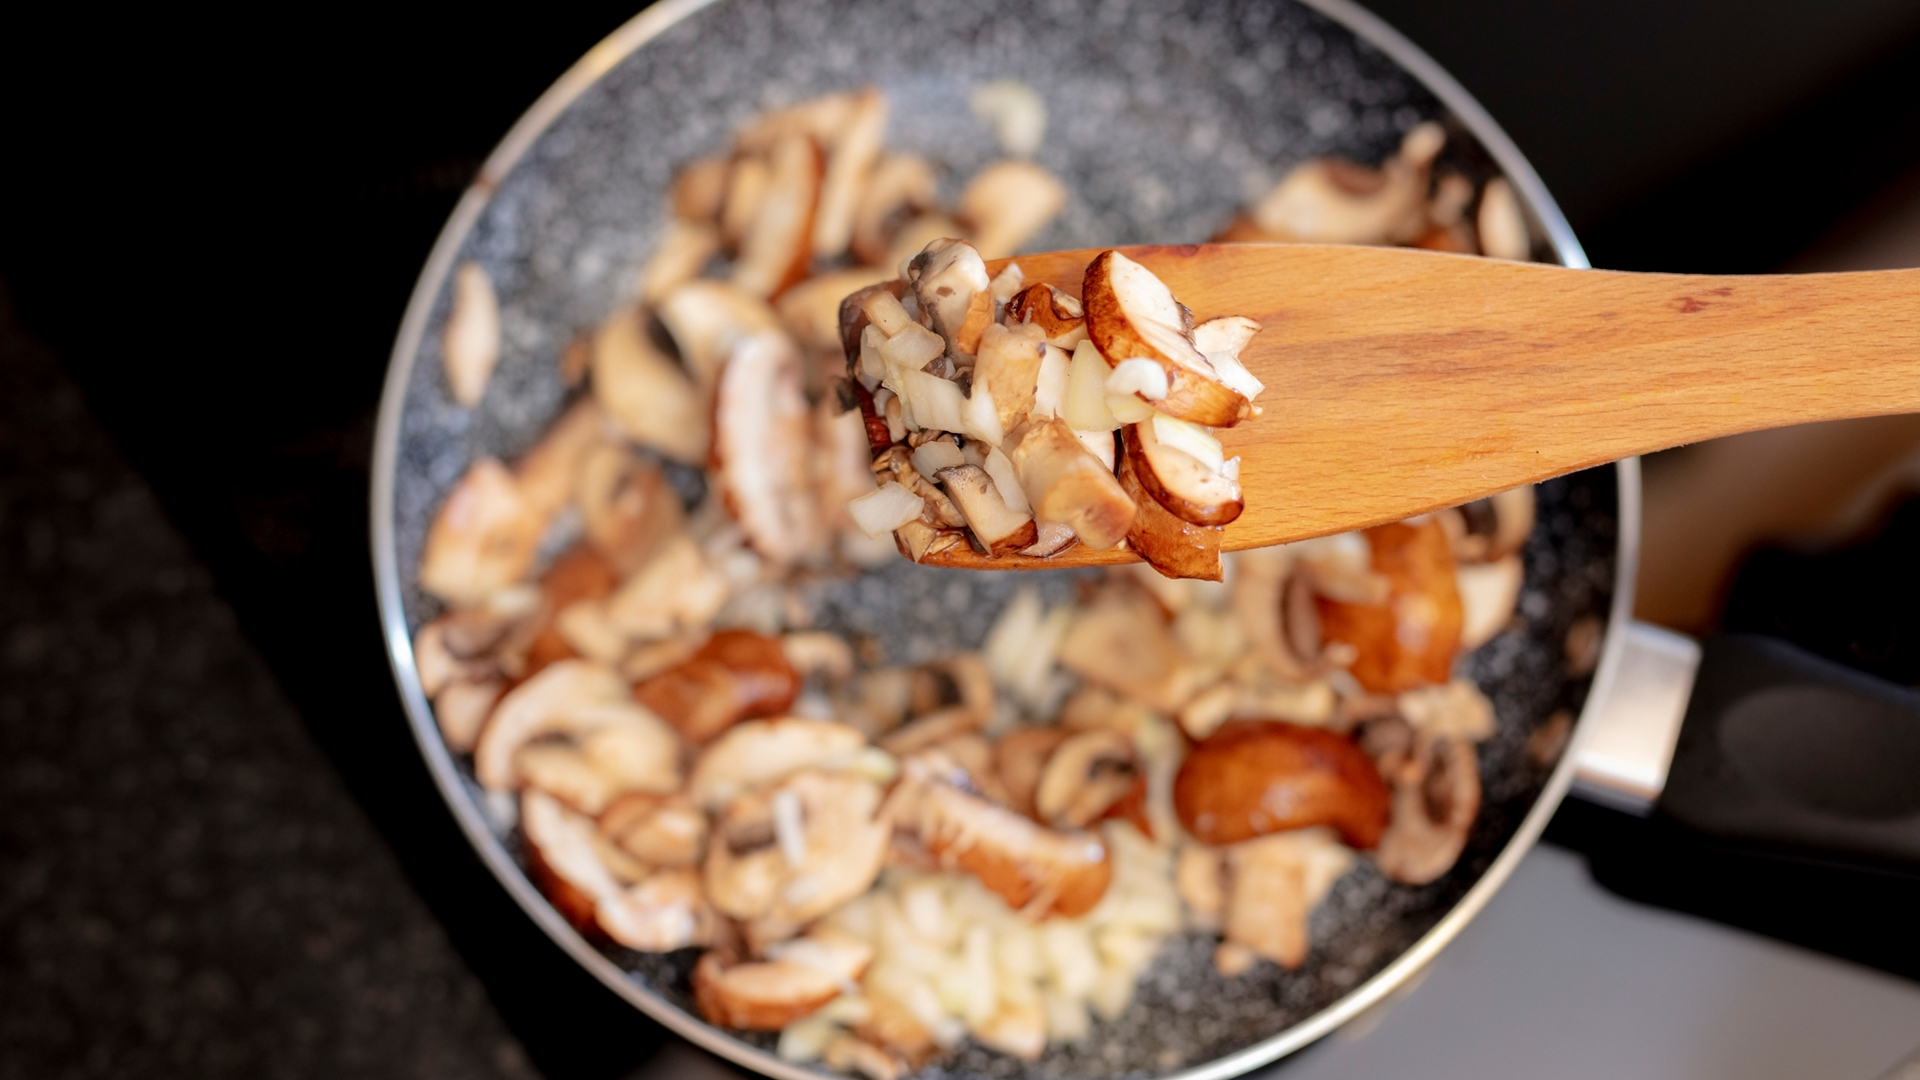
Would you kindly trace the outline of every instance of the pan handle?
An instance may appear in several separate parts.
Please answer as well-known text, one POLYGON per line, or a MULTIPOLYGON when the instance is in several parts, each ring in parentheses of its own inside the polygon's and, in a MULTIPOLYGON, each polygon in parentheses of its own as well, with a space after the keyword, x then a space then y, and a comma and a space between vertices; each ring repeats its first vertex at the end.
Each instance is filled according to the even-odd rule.
POLYGON ((1876 871, 1920 876, 1920 693, 1838 664, 1771 637, 1742 634, 1711 637, 1702 644, 1646 624, 1632 624, 1612 689, 1578 753, 1576 792, 1594 802, 1653 816, 1724 845, 1876 871))

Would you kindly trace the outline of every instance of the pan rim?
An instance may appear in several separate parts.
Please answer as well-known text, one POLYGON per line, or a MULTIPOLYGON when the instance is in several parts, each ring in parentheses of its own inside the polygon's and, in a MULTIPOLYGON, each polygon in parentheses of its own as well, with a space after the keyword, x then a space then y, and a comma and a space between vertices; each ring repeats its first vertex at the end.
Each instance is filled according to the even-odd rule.
MULTIPOLYGON (((782 1080, 836 1076, 789 1062, 691 1016, 639 982, 587 941, 541 894, 507 850, 475 801, 442 738, 419 680, 403 608, 394 514, 401 423, 406 392, 433 306, 465 240, 501 181, 566 109, 619 63, 669 28, 720 0, 659 0, 590 48, 520 117, 486 159, 438 235, 412 291, 392 349, 375 430, 370 511, 374 585, 387 657, 416 743, 439 791, 474 850, 527 915, 559 946, 610 989, 679 1036, 732 1062, 782 1080)), ((1615 462, 1619 521, 1613 594, 1603 648, 1573 739, 1517 830, 1479 879, 1415 944, 1364 983, 1305 1020, 1238 1051, 1170 1075, 1164 1080, 1223 1080, 1265 1065, 1309 1045, 1383 1002, 1429 963, 1484 908, 1533 846, 1571 784, 1576 759, 1598 707, 1614 681, 1631 612, 1640 541, 1640 471, 1637 457, 1615 462)), ((1296 0, 1343 26, 1388 57, 1426 88, 1466 126, 1515 186, 1562 266, 1585 269, 1591 265, 1565 217, 1526 158, 1485 109, 1433 59, 1384 21, 1351 0, 1296 0)))

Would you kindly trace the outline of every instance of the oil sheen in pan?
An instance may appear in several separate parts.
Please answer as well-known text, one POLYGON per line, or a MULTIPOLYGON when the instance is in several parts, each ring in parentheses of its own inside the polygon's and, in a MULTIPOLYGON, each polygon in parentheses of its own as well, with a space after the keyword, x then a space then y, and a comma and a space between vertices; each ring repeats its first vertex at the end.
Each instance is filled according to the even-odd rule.
MULTIPOLYGON (((443 238, 396 352, 397 423, 383 422, 387 531, 376 539, 391 580, 389 620, 404 635, 438 612, 411 581, 430 514, 472 458, 486 452, 510 459, 531 444, 566 400, 554 361, 573 333, 598 321, 630 291, 635 267, 663 224, 660 199, 674 165, 720 147, 734 125, 764 107, 867 81, 885 87, 894 106, 889 144, 939 161, 953 185, 995 155, 990 132, 967 112, 967 88, 984 78, 1021 78, 1050 104, 1049 138, 1038 159, 1074 190, 1067 212, 1030 245, 1039 250, 1139 241, 1205 239, 1246 197, 1302 159, 1327 154, 1377 161, 1417 119, 1448 120, 1446 164, 1480 181, 1498 170, 1454 116, 1391 59, 1324 15, 1293 3, 991 3, 903 6, 865 0, 739 1, 700 9, 604 72, 534 137, 443 238), (452 405, 440 376, 439 329, 448 309, 447 269, 457 259, 483 262, 501 294, 505 353, 479 409, 452 405)), ((928 1067, 927 1075, 1083 1076, 1156 1075, 1202 1064, 1265 1039, 1322 1011, 1401 955, 1457 903, 1513 837, 1550 774, 1526 754, 1531 732, 1558 708, 1579 714, 1587 682, 1567 678, 1563 641, 1574 620, 1608 614, 1619 518, 1613 467, 1544 484, 1516 629, 1474 654, 1467 671, 1495 700, 1499 732, 1480 749, 1486 801, 1465 854, 1450 874, 1423 888, 1390 885, 1363 862, 1326 899, 1314 919, 1314 949, 1302 970, 1286 973, 1266 965, 1231 981, 1213 972, 1210 938, 1174 936, 1122 1019, 1029 1065, 972 1047, 928 1067)), ((1010 576, 930 571, 903 564, 853 580, 823 584, 812 598, 822 626, 875 634, 899 661, 977 645, 1016 584, 1037 584, 1058 601, 1071 589, 1070 573, 1010 576)), ((643 986, 692 1014, 685 978, 693 953, 648 956, 616 950, 608 955, 643 986)), ((447 791, 477 821, 477 790, 468 782, 447 791)), ((408 702, 423 738, 435 738, 423 699, 408 702)), ((743 1042, 770 1049, 772 1035, 743 1035, 743 1042)), ((509 832, 486 838, 520 854, 509 832)), ((688 496, 701 486, 696 475, 682 474, 688 496)))

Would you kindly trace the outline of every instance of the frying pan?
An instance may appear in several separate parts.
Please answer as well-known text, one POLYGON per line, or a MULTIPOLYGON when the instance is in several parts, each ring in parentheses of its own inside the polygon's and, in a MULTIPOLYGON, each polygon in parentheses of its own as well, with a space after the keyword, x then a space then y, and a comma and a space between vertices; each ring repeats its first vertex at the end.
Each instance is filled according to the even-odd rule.
MULTIPOLYGON (((488 798, 441 740, 413 664, 411 634, 440 610, 413 580, 430 516, 472 459, 486 453, 510 460, 528 448, 567 401, 555 360, 575 332, 598 323, 630 294, 639 263, 666 222, 662 199, 674 165, 722 148, 734 126, 761 110, 840 88, 877 83, 892 100, 889 145, 925 155, 944 169, 948 201, 962 180, 996 155, 991 133, 969 113, 968 89, 984 79, 1018 78, 1048 104, 1048 140, 1037 159, 1072 189, 1067 210, 1028 246, 1034 250, 1205 239, 1295 163, 1324 154, 1378 162, 1414 122, 1437 118, 1451 135, 1441 164, 1479 181, 1504 173, 1526 204, 1540 259, 1587 265, 1570 229, 1526 161, 1482 109, 1430 59, 1374 17, 1342 0, 1195 2, 1028 0, 902 6, 874 0, 664 0, 596 46, 530 109, 491 156, 440 236, 411 299, 391 362, 378 426, 372 511, 378 597, 396 679, 421 750, 466 836, 531 918, 604 984, 673 1031, 737 1063, 780 1078, 819 1075, 772 1055, 773 1036, 725 1032, 701 1021, 686 988, 694 952, 647 956, 585 941, 531 884, 509 809, 488 798), (456 264, 482 262, 502 298, 503 357, 478 408, 457 407, 444 384, 439 344, 456 264)), ((925 1069, 925 1075, 1230 1077, 1295 1051, 1360 1013, 1413 975, 1480 910, 1534 841, 1571 780, 1572 755, 1541 757, 1533 736, 1559 710, 1578 717, 1614 675, 1630 598, 1639 501, 1637 462, 1628 461, 1541 484, 1537 528, 1525 550, 1526 582, 1515 625, 1464 663, 1497 707, 1498 733, 1479 748, 1485 802, 1465 852, 1451 873, 1421 888, 1391 884, 1362 860, 1315 912, 1311 958, 1293 973, 1265 964, 1234 980, 1214 972, 1211 936, 1174 935, 1145 977, 1126 1015, 1028 1064, 970 1045, 925 1069), (1597 668, 1570 670, 1565 639, 1576 622, 1609 627, 1597 668)), ((854 580, 822 582, 807 596, 818 624, 884 641, 894 663, 977 646, 1017 584, 1037 585, 1054 603, 1072 595, 1074 571, 1012 575, 933 570, 902 562, 854 580)), ((690 470, 675 475, 686 498, 699 497, 703 480, 690 470)))

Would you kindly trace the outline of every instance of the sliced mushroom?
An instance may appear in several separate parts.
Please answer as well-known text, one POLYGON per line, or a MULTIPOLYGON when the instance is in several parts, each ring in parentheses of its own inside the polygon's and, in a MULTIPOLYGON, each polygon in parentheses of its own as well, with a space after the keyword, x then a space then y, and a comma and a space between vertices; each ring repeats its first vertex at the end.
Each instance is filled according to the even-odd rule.
POLYGON ((1375 693, 1396 693, 1424 684, 1447 683, 1461 641, 1462 611, 1455 575, 1455 566, 1443 527, 1431 517, 1412 522, 1383 525, 1365 531, 1371 550, 1371 569, 1389 582, 1390 593, 1383 603, 1355 603, 1320 597, 1319 606, 1322 632, 1326 640, 1347 643, 1358 652, 1349 670, 1365 689, 1375 693))
POLYGON ((715 942, 722 932, 722 924, 707 904, 696 875, 684 868, 660 871, 631 886, 623 886, 604 864, 592 820, 565 808, 557 800, 532 789, 522 796, 520 822, 535 880, 561 913, 582 930, 598 930, 626 947, 647 951, 666 951, 715 942))
POLYGON ((1071 527, 1060 523, 1037 523, 1038 533, 1036 541, 1031 545, 1020 550, 1019 554, 1030 557, 1043 558, 1058 554, 1077 543, 1077 537, 1071 527))
POLYGON ((1240 353, 1262 327, 1257 321, 1241 316, 1223 316, 1194 325, 1192 336, 1195 347, 1207 358, 1221 382, 1251 400, 1256 399, 1265 387, 1240 361, 1240 353))
POLYGON ((845 298, 886 281, 888 272, 874 268, 852 268, 817 275, 788 289, 775 303, 775 310, 788 330, 816 361, 816 368, 822 373, 840 374, 846 355, 841 323, 842 306, 845 298))
POLYGON ((506 687, 505 680, 490 678, 472 682, 462 681, 449 684, 433 697, 432 701, 436 722, 449 749, 457 753, 471 751, 486 720, 506 687))
POLYGON ((1352 853, 1324 830, 1308 829, 1250 840, 1229 850, 1230 882, 1223 926, 1226 941, 1292 970, 1303 964, 1310 944, 1309 916, 1337 880, 1349 870, 1355 861, 1352 853))
POLYGON ((1252 414, 1247 397, 1222 383, 1210 362, 1195 347, 1188 333, 1189 316, 1164 284, 1150 270, 1115 250, 1099 255, 1087 269, 1082 291, 1089 337, 1111 367, 1136 357, 1153 360, 1164 369, 1170 386, 1166 397, 1153 403, 1155 409, 1170 416, 1208 426, 1230 426, 1252 414))
POLYGON ((1456 571, 1456 582, 1462 609, 1461 649, 1470 651, 1493 639, 1511 623, 1524 580, 1524 567, 1518 555, 1509 555, 1493 562, 1459 565, 1456 571))
POLYGON ((910 265, 928 246, 945 239, 966 237, 968 231, 962 224, 941 213, 931 212, 912 218, 898 228, 880 264, 884 269, 891 269, 904 278, 908 276, 910 265))
POLYGON ((1064 206, 1068 195, 1065 185, 1044 168, 1025 161, 1003 160, 988 165, 972 178, 958 199, 959 216, 973 226, 977 247, 984 258, 995 259, 1011 255, 1024 243, 1051 222, 1064 206))
POLYGON ((976 340, 985 325, 977 312, 986 310, 985 322, 991 322, 991 282, 979 252, 964 240, 947 238, 932 241, 909 264, 907 278, 929 327, 941 335, 951 350, 972 354, 975 349, 961 347, 960 340, 963 330, 971 332, 976 340), (985 305, 975 303, 975 296, 987 296, 985 305), (969 326, 970 314, 979 330, 969 326))
POLYGON ((413 646, 414 665, 423 693, 433 698, 452 683, 485 681, 498 675, 498 667, 489 654, 513 625, 512 621, 481 607, 450 612, 422 627, 415 635, 413 646))
POLYGON ((1037 283, 1024 289, 1008 302, 1005 314, 1008 323, 1023 322, 1039 326, 1049 345, 1071 352, 1086 336, 1085 311, 1079 299, 1049 284, 1037 283))
POLYGON ((1141 776, 1131 740, 1115 730, 1093 730, 1074 734, 1058 746, 1048 759, 1033 796, 1034 813, 1041 821, 1055 828, 1084 828, 1101 818, 1135 788, 1141 776))
POLYGON ((743 240, 755 222, 772 188, 772 168, 764 156, 748 155, 735 158, 728 175, 726 193, 719 220, 722 241, 728 251, 737 252, 743 240))
POLYGON ((1034 810, 1034 796, 1052 753, 1073 734, 1069 730, 1056 727, 1022 727, 1009 732, 1000 738, 995 747, 995 770, 1008 799, 1008 805, 1021 813, 1032 814, 1034 810))
POLYGON ((677 170, 671 187, 670 204, 675 217, 694 223, 712 225, 717 223, 727 196, 731 162, 728 156, 714 156, 693 161, 677 170))
POLYGON ((769 177, 767 190, 741 240, 731 279, 735 285, 756 296, 771 297, 806 277, 812 251, 813 229, 824 166, 818 144, 808 135, 795 133, 779 137, 768 150, 769 177))
POLYGON ((1214 930, 1219 928, 1226 909, 1227 899, 1226 866, 1222 851, 1217 848, 1188 842, 1180 846, 1175 867, 1175 886, 1187 909, 1189 922, 1195 929, 1214 930))
POLYGON ((988 389, 1004 431, 1012 431, 1033 408, 1040 372, 1047 348, 1042 329, 1038 325, 1020 323, 1010 326, 988 325, 980 338, 973 377, 973 387, 988 389))
POLYGON ((789 718, 765 721, 749 721, 733 727, 704 750, 692 769, 688 789, 697 803, 710 810, 720 809, 741 795, 805 769, 842 767, 852 762, 866 744, 865 734, 851 725, 830 721, 789 718))
POLYGON ((629 792, 613 798, 597 818, 600 831, 621 850, 646 865, 658 867, 692 866, 700 862, 704 854, 708 827, 706 814, 685 794, 660 795, 640 792, 629 792))
POLYGON ((692 538, 682 534, 665 539, 651 559, 621 585, 608 602, 608 615, 611 621, 634 640, 648 641, 675 637, 706 625, 725 604, 731 591, 726 577, 711 565, 692 538))
POLYGON ((1127 537, 1129 547, 1138 552, 1155 570, 1169 578, 1220 581, 1224 576, 1221 551, 1222 530, 1216 527, 1197 525, 1182 519, 1160 503, 1139 479, 1140 470, 1134 453, 1130 451, 1121 461, 1119 478, 1122 489, 1138 508, 1127 537))
POLYGON ((784 940, 812 921, 868 890, 881 869, 892 835, 893 823, 879 811, 883 790, 873 780, 850 773, 803 770, 776 784, 736 798, 718 818, 704 867, 707 891, 716 908, 747 923, 749 940, 758 944, 784 940))
POLYGON ((580 655, 559 625, 561 615, 578 602, 602 600, 611 594, 619 578, 616 567, 590 545, 577 545, 559 558, 540 578, 540 603, 535 613, 517 627, 512 636, 501 648, 502 662, 519 678, 528 678, 552 663, 580 655))
POLYGON ((923 562, 927 558, 958 546, 967 542, 966 533, 957 529, 936 528, 921 521, 909 521, 895 529, 895 539, 901 554, 915 563, 923 562))
POLYGON ((1041 827, 1028 818, 936 780, 908 780, 916 786, 904 808, 904 822, 942 865, 970 873, 1011 907, 1032 918, 1079 916, 1092 908, 1105 893, 1113 871, 1103 842, 1094 834, 1058 832, 1041 827))
POLYGON ((895 154, 882 158, 868 178, 854 214, 851 247, 856 257, 866 263, 879 266, 890 273, 897 270, 899 260, 887 258, 894 238, 904 222, 933 206, 936 199, 936 179, 933 169, 925 159, 916 156, 895 154))
POLYGON ((633 687, 632 697, 662 717, 694 743, 706 743, 743 720, 779 714, 790 706, 800 690, 800 677, 787 660, 779 639, 737 629, 717 631, 691 658, 633 687))
POLYGON ((427 533, 418 579, 423 589, 452 604, 478 604, 494 593, 524 579, 532 565, 546 520, 526 503, 512 474, 496 458, 484 457, 473 463, 442 505, 427 533))
POLYGON ((626 307, 609 318, 593 336, 592 389, 599 402, 628 437, 683 463, 698 464, 706 457, 710 434, 706 411, 700 394, 679 366, 648 337, 640 310, 626 307))
POLYGON ((978 547, 991 557, 1016 552, 1038 540, 1037 528, 1031 515, 1021 513, 1010 508, 985 470, 979 466, 964 465, 940 470, 938 476, 944 488, 961 511, 978 547))
POLYGON ((822 95, 782 108, 762 112, 735 134, 735 152, 746 154, 765 152, 780 141, 797 135, 809 137, 823 145, 831 145, 847 125, 855 107, 858 93, 850 91, 822 95))
POLYGON ((1110 589, 1079 611, 1060 646, 1060 665, 1088 680, 1158 711, 1173 714, 1202 687, 1205 673, 1189 662, 1151 599, 1142 593, 1130 587, 1110 589))
POLYGON ((1276 832, 1326 825, 1337 829, 1347 844, 1364 850, 1377 844, 1388 822, 1389 792, 1372 760, 1351 739, 1328 730, 1274 721, 1231 721, 1190 750, 1174 781, 1174 806, 1185 828, 1202 843, 1229 844, 1276 832))
POLYGON ((821 1059, 828 1067, 847 1073, 863 1076, 870 1080, 896 1080, 906 1071, 892 1054, 877 1045, 844 1033, 839 1033, 832 1036, 823 1049, 821 1059))
POLYGON ((696 278, 721 248, 720 234, 715 226, 676 218, 669 222, 642 270, 638 296, 643 303, 653 304, 673 289, 696 278))
POLYGON ((1488 182, 1482 190, 1476 222, 1482 249, 1488 257, 1517 261, 1528 261, 1531 257, 1531 241, 1525 217, 1511 185, 1503 178, 1496 177, 1488 182))
POLYGON ((600 928, 618 944, 644 952, 667 952, 698 945, 709 945, 723 938, 723 923, 708 903, 697 871, 688 866, 657 871, 596 904, 596 919, 600 928))
POLYGON ((446 376, 454 401, 469 409, 479 403, 499 357, 501 330, 499 305, 491 280, 482 266, 475 262, 464 262, 454 277, 453 298, 443 337, 443 357, 446 376))
POLYGON ((847 114, 832 143, 821 184, 812 230, 812 255, 830 259, 847 251, 851 240, 858 206, 869 175, 881 153, 888 113, 886 97, 876 89, 866 88, 853 98, 847 114))
POLYGON ((654 311, 674 342, 685 365, 699 387, 710 389, 717 381, 720 372, 738 344, 751 334, 779 330, 782 323, 774 311, 759 297, 722 281, 696 280, 685 283, 663 296, 654 311))
POLYGON ((1177 516, 1196 525, 1221 526, 1236 520, 1245 506, 1237 478, 1227 475, 1216 441, 1202 428, 1168 417, 1157 417, 1146 422, 1128 425, 1124 430, 1127 454, 1143 487, 1163 506, 1177 516))
POLYGON ((1376 170, 1333 159, 1318 159, 1299 166, 1253 207, 1252 220, 1269 238, 1309 242, 1373 244, 1410 242, 1426 229, 1425 200, 1429 164, 1444 143, 1445 134, 1438 124, 1429 121, 1414 126, 1403 138, 1400 150, 1376 170))
POLYGON ((1063 524, 1071 528, 1079 541, 1098 550, 1110 549, 1128 534, 1137 510, 1134 500, 1129 497, 1114 474, 1089 451, 1066 423, 1056 417, 1028 423, 1008 456, 1039 523, 1063 524))
POLYGON ((494 710, 474 750, 475 779, 491 790, 508 790, 520 780, 515 756, 533 740, 560 734, 581 742, 603 727, 619 729, 612 737, 623 741, 618 751, 624 790, 666 791, 678 786, 680 746, 673 732, 660 719, 628 698, 625 684, 612 669, 586 660, 562 660, 512 689, 494 710))
POLYGON ((789 944, 778 959, 735 964, 733 957, 718 950, 707 953, 694 968, 692 982, 696 1002, 707 1021, 718 1026, 741 1029, 775 1031, 821 1008, 861 978, 872 959, 872 948, 849 937, 821 932, 789 944))
POLYGON ((811 415, 801 385, 800 359, 791 342, 780 334, 756 334, 741 341, 721 375, 715 403, 714 467, 725 504, 759 554, 780 565, 808 560, 823 552, 826 538, 811 491, 811 415))
POLYGON ((1535 519, 1535 497, 1532 485, 1523 485, 1436 515, 1446 527, 1455 559, 1463 563, 1491 562, 1517 552, 1524 546, 1532 531, 1535 519))
POLYGON ((1409 767, 1393 782, 1392 821, 1372 856, 1383 873, 1396 881, 1417 885, 1432 882, 1451 868, 1462 852, 1479 808, 1482 794, 1474 745, 1458 739, 1428 739, 1423 736, 1416 738, 1416 749, 1409 767))
POLYGON ((591 451, 579 465, 578 500, 589 542, 623 575, 630 575, 645 566, 669 540, 685 531, 685 516, 682 502, 661 468, 616 445, 602 444, 591 451))

